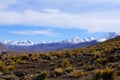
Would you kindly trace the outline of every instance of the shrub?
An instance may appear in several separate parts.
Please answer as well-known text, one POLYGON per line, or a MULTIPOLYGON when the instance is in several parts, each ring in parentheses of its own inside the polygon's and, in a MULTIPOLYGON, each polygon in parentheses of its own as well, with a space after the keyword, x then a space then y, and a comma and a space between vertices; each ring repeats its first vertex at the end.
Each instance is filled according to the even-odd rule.
POLYGON ((54 71, 55 75, 57 76, 61 76, 64 72, 62 68, 56 68, 54 71))
POLYGON ((43 71, 39 74, 37 74, 31 79, 34 80, 43 80, 49 76, 49 72, 47 71, 43 71))
POLYGON ((97 61, 99 63, 104 65, 109 61, 105 58, 98 58, 97 61))
POLYGON ((15 61, 11 60, 10 63, 10 65, 15 65, 15 61))
POLYGON ((25 55, 24 55, 20 57, 22 58, 20 59, 25 60, 29 60, 29 56, 25 55))
POLYGON ((3 65, 3 63, 4 62, 0 61, 0 65, 3 65))
POLYGON ((48 71, 42 71, 41 74, 41 76, 48 77, 50 74, 50 72, 48 71))
POLYGON ((52 56, 51 60, 53 61, 57 60, 57 56, 52 56))
POLYGON ((8 70, 6 66, 2 65, 0 65, 0 71, 3 73, 7 72, 8 70))
POLYGON ((100 80, 98 79, 109 80, 116 80, 116 73, 114 69, 107 68, 104 70, 97 70, 96 69, 94 78, 100 80))
POLYGON ((28 54, 28 55, 31 59, 32 55, 32 54, 28 54))
POLYGON ((42 59, 47 60, 51 60, 51 56, 48 54, 44 54, 46 55, 42 55, 42 59))
POLYGON ((12 65, 10 65, 6 68, 8 68, 8 71, 13 71, 15 67, 12 65))
POLYGON ((68 67, 64 70, 68 73, 69 73, 75 69, 72 67, 68 67))
POLYGON ((65 53, 66 57, 72 57, 73 55, 74 54, 70 51, 68 51, 65 53))
POLYGON ((48 60, 42 60, 43 63, 50 63, 50 61, 48 60))
POLYGON ((24 80, 29 80, 29 78, 25 75, 23 79, 24 80))
POLYGON ((69 61, 70 60, 65 59, 61 62, 60 67, 70 67, 71 65, 69 61))
POLYGON ((14 72, 15 75, 19 77, 24 77, 25 76, 25 72, 21 71, 18 71, 14 72))
POLYGON ((60 52, 55 52, 56 53, 54 53, 56 57, 57 55, 57 58, 62 57, 64 57, 64 54, 60 52))
POLYGON ((34 61, 38 61, 38 58, 32 58, 33 63, 34 61))
POLYGON ((5 76, 4 79, 5 80, 19 80, 19 78, 14 75, 7 75, 9 76, 5 76))
POLYGON ((26 64, 26 61, 23 61, 19 59, 15 62, 18 64, 26 64))
POLYGON ((55 62, 50 62, 49 66, 54 66, 55 64, 55 62))
POLYGON ((82 62, 78 62, 77 65, 80 66, 84 65, 84 64, 83 60, 82 62))
POLYGON ((105 68, 107 69, 103 72, 103 80, 116 80, 116 74, 115 70, 109 68, 105 68))
POLYGON ((99 51, 95 51, 93 54, 95 55, 93 57, 96 59, 101 57, 101 53, 99 51))
POLYGON ((94 70, 96 68, 95 65, 89 65, 88 67, 87 65, 85 69, 89 71, 92 70, 94 70))
POLYGON ((83 75, 83 71, 79 70, 75 70, 71 72, 70 71, 69 77, 76 78, 82 77, 83 75))

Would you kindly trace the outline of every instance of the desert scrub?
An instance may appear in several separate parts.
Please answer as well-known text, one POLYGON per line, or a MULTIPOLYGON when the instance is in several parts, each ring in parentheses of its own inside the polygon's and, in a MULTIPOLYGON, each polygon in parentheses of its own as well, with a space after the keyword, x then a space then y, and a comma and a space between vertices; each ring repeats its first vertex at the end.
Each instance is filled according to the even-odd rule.
POLYGON ((60 66, 61 67, 70 67, 71 65, 69 60, 65 59, 61 61, 60 66))
POLYGON ((61 52, 54 52, 55 56, 59 57, 57 58, 64 57, 64 54, 61 52))
POLYGON ((51 61, 53 61, 57 60, 57 56, 52 56, 51 59, 51 61))
POLYGON ((16 68, 12 65, 10 65, 6 68, 8 68, 8 71, 12 71, 16 68))
POLYGON ((105 58, 98 58, 97 61, 99 63, 104 65, 109 61, 105 58))
POLYGON ((94 79, 97 80, 95 79, 100 80, 100 79, 107 80, 116 80, 116 71, 113 69, 107 68, 103 70, 95 70, 95 74, 94 79))
POLYGON ((68 51, 65 53, 65 57, 72 57, 73 55, 74 54, 70 51, 68 51))
POLYGON ((33 54, 28 54, 29 57, 32 58, 33 54))
POLYGON ((102 57, 100 52, 98 51, 94 51, 93 53, 93 57, 96 59, 102 57))
POLYGON ((32 58, 32 62, 37 62, 38 60, 38 58, 32 58))
POLYGON ((51 56, 52 57, 50 54, 43 54, 42 57, 42 59, 47 60, 51 60, 51 56))
POLYGON ((0 64, 0 71, 3 73, 10 71, 13 71, 15 67, 12 65, 5 66, 1 61, 0 64))
POLYGON ((13 56, 15 57, 11 57, 10 59, 15 62, 19 59, 21 59, 21 57, 17 56, 13 56))
POLYGON ((65 72, 69 73, 75 69, 72 67, 66 67, 65 72))
POLYGON ((5 76, 4 79, 7 80, 19 80, 19 78, 14 75, 7 75, 9 76, 5 76))
POLYGON ((93 70, 97 67, 94 65, 89 65, 88 67, 87 65, 85 69, 88 71, 93 70))
POLYGON ((39 74, 33 75, 35 76, 31 79, 34 80, 43 80, 48 77, 49 77, 50 74, 49 71, 43 71, 39 74))
POLYGON ((0 61, 0 65, 3 65, 3 63, 4 62, 0 61))
POLYGON ((29 56, 24 54, 24 55, 21 56, 21 59, 24 60, 28 61, 29 60, 29 56))
MULTIPOLYGON (((40 55, 38 54, 31 54, 33 55, 29 58, 33 58, 38 59, 40 58, 40 55)), ((30 56, 30 55, 29 54, 29 56, 30 56)))
POLYGON ((85 63, 82 61, 80 61, 76 64, 79 66, 83 66, 85 63))
POLYGON ((24 60, 21 60, 19 59, 15 62, 18 64, 25 64, 28 63, 24 60))
POLYGON ((6 66, 2 65, 0 65, 0 72, 5 73, 9 70, 8 69, 6 66))
POLYGON ((4 65, 2 61, 0 61, 0 72, 4 73, 8 71, 7 67, 5 66, 4 65))
POLYGON ((25 75, 23 79, 24 80, 29 80, 29 78, 25 75))
POLYGON ((50 63, 50 61, 48 60, 42 60, 43 63, 50 63))
POLYGON ((50 62, 49 66, 55 66, 55 62, 50 62))
POLYGON ((64 70, 61 68, 56 68, 54 71, 54 72, 56 76, 60 76, 64 74, 64 70))
POLYGON ((73 71, 69 73, 69 77, 75 78, 79 78, 83 76, 84 75, 83 71, 79 70, 73 70, 73 71))
POLYGON ((9 64, 11 65, 15 65, 15 61, 11 60, 9 64))

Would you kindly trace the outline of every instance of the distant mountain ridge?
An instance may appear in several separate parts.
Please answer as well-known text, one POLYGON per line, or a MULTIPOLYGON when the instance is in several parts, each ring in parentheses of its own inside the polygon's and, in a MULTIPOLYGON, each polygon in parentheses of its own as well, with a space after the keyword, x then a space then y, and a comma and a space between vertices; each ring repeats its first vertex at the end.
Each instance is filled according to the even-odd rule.
POLYGON ((61 43, 66 44, 64 43, 76 44, 80 43, 89 42, 94 40, 96 39, 92 37, 90 38, 86 38, 74 37, 76 38, 71 38, 64 40, 59 43, 61 43))
POLYGON ((101 38, 96 41, 102 42, 107 40, 110 39, 114 38, 120 35, 120 34, 114 32, 110 32, 106 34, 105 33, 104 37, 101 38))
POLYGON ((3 44, 8 45, 21 46, 28 46, 35 45, 35 43, 31 41, 16 41, 6 40, 2 42, 3 44))
POLYGON ((9 50, 9 48, 3 44, 1 42, 0 45, 0 52, 5 50, 9 50))
POLYGON ((4 44, 9 48, 12 50, 20 51, 24 51, 39 52, 44 52, 48 51, 61 50, 66 49, 79 48, 89 46, 96 44, 100 42, 102 42, 115 37, 119 35, 120 34, 118 34, 114 32, 110 32, 106 34, 102 37, 98 39, 92 38, 94 37, 90 38, 81 38, 79 37, 71 38, 58 42, 47 42, 39 43, 35 43, 31 41, 16 41, 6 40, 2 42, 4 44))

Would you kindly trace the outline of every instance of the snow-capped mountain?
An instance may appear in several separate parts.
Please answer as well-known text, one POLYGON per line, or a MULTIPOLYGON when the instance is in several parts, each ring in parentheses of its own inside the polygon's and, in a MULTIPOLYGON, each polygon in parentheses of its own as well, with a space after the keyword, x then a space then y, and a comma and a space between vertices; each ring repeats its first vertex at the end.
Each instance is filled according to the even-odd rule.
POLYGON ((35 45, 35 43, 31 41, 16 41, 6 40, 2 42, 3 44, 8 45, 21 46, 30 46, 35 45))
POLYGON ((31 41, 16 41, 6 40, 2 42, 2 43, 6 45, 9 49, 15 51, 13 50, 18 51, 25 51, 30 52, 28 51, 33 52, 44 52, 48 51, 61 50, 67 49, 80 48, 90 46, 96 44, 100 42, 106 41, 107 40, 118 36, 120 34, 118 34, 114 32, 111 32, 106 34, 105 33, 104 37, 98 39, 92 38, 94 37, 90 38, 84 38, 76 37, 67 39, 59 42, 55 42, 47 41, 48 42, 35 43, 31 41))
POLYGON ((71 44, 75 44, 87 42, 94 40, 96 39, 92 37, 93 38, 84 38, 76 37, 74 38, 70 38, 62 41, 59 43, 65 44, 69 44, 67 43, 71 44))
POLYGON ((120 35, 120 34, 114 32, 110 32, 106 34, 105 33, 104 37, 101 38, 96 41, 101 42, 108 40, 109 39, 110 39, 114 38, 120 35))
POLYGON ((115 37, 119 35, 120 34, 118 34, 114 32, 110 32, 106 34, 105 33, 104 37, 98 39, 92 38, 94 37, 88 38, 83 38, 77 37, 71 38, 58 42, 46 41, 48 42, 45 41, 41 43, 35 43, 31 41, 16 41, 6 40, 2 42, 4 44, 8 46, 33 46, 38 45, 42 46, 43 45, 47 45, 45 46, 50 45, 59 44, 63 46, 64 45, 68 45, 68 44, 72 45, 86 43, 94 41, 101 42, 102 42, 115 37))

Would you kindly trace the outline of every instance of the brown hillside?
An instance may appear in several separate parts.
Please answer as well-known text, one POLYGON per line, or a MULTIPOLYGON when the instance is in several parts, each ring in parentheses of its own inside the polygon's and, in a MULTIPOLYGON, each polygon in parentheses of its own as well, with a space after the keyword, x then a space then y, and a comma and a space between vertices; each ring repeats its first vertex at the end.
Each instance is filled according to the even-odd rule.
POLYGON ((1 43, 0 44, 0 51, 9 50, 6 46, 1 43))
POLYGON ((23 53, 15 55, 10 55, 6 57, 2 57, 0 64, 1 64, 1 68, 0 71, 3 73, 1 78, 7 79, 7 80, 11 79, 10 76, 11 76, 17 79, 14 80, 120 80, 120 37, 116 37, 116 38, 100 43, 96 45, 87 47, 85 48, 68 50, 60 51, 56 51, 42 54, 40 53, 33 54, 29 53, 27 54, 23 53), (8 71, 12 71, 14 73, 12 73, 8 71))

